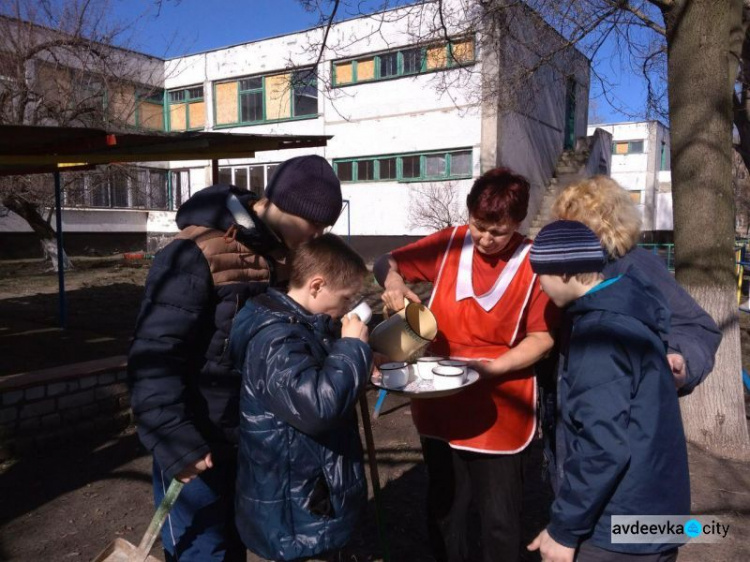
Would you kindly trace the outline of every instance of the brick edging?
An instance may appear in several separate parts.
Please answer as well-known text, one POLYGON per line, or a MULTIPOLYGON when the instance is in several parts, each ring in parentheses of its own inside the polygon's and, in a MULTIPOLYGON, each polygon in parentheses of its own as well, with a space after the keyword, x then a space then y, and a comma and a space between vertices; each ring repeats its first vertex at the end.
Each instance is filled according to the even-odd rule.
POLYGON ((116 370, 124 370, 127 365, 127 356, 115 356, 107 358, 67 365, 40 370, 9 375, 0 377, 0 392, 8 392, 46 384, 95 375, 116 370))

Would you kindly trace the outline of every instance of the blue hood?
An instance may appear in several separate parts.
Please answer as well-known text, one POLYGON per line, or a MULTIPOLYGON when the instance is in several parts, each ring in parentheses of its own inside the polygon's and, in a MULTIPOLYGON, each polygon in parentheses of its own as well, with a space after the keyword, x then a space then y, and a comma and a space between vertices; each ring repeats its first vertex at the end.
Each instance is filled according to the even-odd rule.
POLYGON ((663 339, 669 331, 671 314, 664 298, 661 293, 640 270, 631 266, 617 281, 606 287, 588 293, 573 302, 567 310, 575 322, 575 317, 593 311, 607 311, 633 317, 640 321, 663 339))
POLYGON ((306 325, 313 331, 318 333, 329 334, 337 338, 340 334, 341 324, 326 314, 312 314, 284 293, 269 287, 266 292, 247 302, 237 315, 230 339, 230 352, 236 364, 240 366, 247 342, 251 339, 261 330, 273 324, 280 323, 292 324, 297 323, 306 325))

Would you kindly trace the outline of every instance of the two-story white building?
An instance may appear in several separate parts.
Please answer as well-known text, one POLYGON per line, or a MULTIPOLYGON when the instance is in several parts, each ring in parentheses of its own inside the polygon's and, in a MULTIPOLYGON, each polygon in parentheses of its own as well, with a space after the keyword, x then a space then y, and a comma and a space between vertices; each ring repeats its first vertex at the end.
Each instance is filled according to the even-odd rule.
POLYGON ((662 240, 670 240, 673 229, 670 160, 670 145, 669 130, 662 122, 654 121, 593 124, 589 126, 589 135, 598 127, 611 133, 613 138, 611 169, 611 177, 628 190, 641 213, 643 223, 642 230, 647 239, 662 240))
MULTIPOLYGON (((486 170, 503 164, 528 177, 533 185, 529 217, 533 217, 560 153, 586 134, 590 62, 527 8, 518 6, 513 25, 524 38, 523 45, 506 37, 492 39, 481 27, 468 26, 461 10, 477 10, 474 0, 446 0, 442 5, 451 7, 444 28, 429 29, 427 21, 434 26, 436 3, 425 3, 419 18, 413 6, 334 23, 321 53, 320 45, 326 30, 319 28, 164 60, 164 92, 162 97, 151 95, 140 100, 136 123, 145 128, 172 131, 199 130, 253 133, 333 135, 325 148, 305 150, 328 158, 340 178, 347 207, 333 229, 338 234, 350 236, 357 249, 370 256, 429 232, 410 219, 410 211, 424 202, 420 194, 426 189, 453 193, 462 206, 473 180, 486 170), (533 68, 534 75, 515 91, 501 93, 497 86, 523 73, 523 68, 533 68)), ((172 219, 177 204, 213 181, 210 161, 169 162, 166 209, 159 210, 157 221, 139 215, 158 212, 147 208, 132 209, 134 232, 143 232, 144 246, 153 251, 177 230, 172 219)), ((254 158, 219 161, 219 179, 261 193, 279 162, 302 153, 301 149, 258 153, 254 158)))

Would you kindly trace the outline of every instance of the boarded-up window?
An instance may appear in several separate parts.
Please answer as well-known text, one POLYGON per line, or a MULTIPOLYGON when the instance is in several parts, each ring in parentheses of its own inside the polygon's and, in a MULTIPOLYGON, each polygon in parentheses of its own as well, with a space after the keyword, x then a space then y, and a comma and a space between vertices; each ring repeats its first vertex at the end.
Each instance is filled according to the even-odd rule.
POLYGON ((455 63, 464 64, 473 61, 475 57, 474 54, 474 42, 470 39, 460 41, 458 42, 452 43, 452 55, 455 63))
POLYGON ((175 104, 170 106, 169 110, 170 124, 170 130, 173 131, 185 130, 187 126, 186 113, 186 104, 175 104))
POLYGON ((335 80, 336 84, 347 84, 353 82, 352 62, 336 64, 334 68, 335 70, 335 80))
POLYGON ((438 46, 427 47, 426 54, 427 63, 426 65, 428 70, 436 69, 445 67, 447 62, 446 45, 438 45, 438 46))
POLYGON ((123 122, 132 125, 136 125, 136 113, 135 108, 136 96, 136 92, 134 87, 126 85, 116 85, 108 90, 108 101, 106 107, 109 119, 118 122, 123 122))
POLYGON ((291 117, 291 99, 290 74, 282 74, 280 75, 266 77, 265 84, 266 120, 282 119, 291 117))
POLYGON ((192 87, 169 91, 166 98, 169 102, 169 118, 170 130, 175 131, 190 129, 202 128, 205 124, 205 106, 203 98, 203 86, 194 86, 192 87))
POLYGON ((216 121, 218 125, 237 123, 239 118, 238 111, 238 82, 228 82, 217 84, 215 88, 216 96, 216 106, 217 110, 216 121))
POLYGON ((143 128, 155 130, 163 130, 164 126, 163 109, 163 105, 154 103, 149 101, 144 101, 140 103, 139 110, 139 125, 143 128))
POLYGON ((368 59, 364 59, 357 61, 357 80, 362 81, 371 80, 375 78, 375 61, 373 57, 368 59))
POLYGON ((205 102, 195 102, 188 105, 189 119, 189 125, 191 129, 202 128, 205 126, 205 102))

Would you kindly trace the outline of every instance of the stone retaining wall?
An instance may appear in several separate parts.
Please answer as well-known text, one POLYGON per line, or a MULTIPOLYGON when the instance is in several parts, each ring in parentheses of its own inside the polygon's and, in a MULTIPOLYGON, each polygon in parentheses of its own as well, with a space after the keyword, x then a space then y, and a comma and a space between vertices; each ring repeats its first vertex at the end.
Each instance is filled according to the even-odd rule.
POLYGON ((121 356, 14 375, 0 378, 0 460, 38 448, 63 444, 73 439, 96 438, 119 431, 131 423, 128 389, 126 383, 126 358, 121 356))

